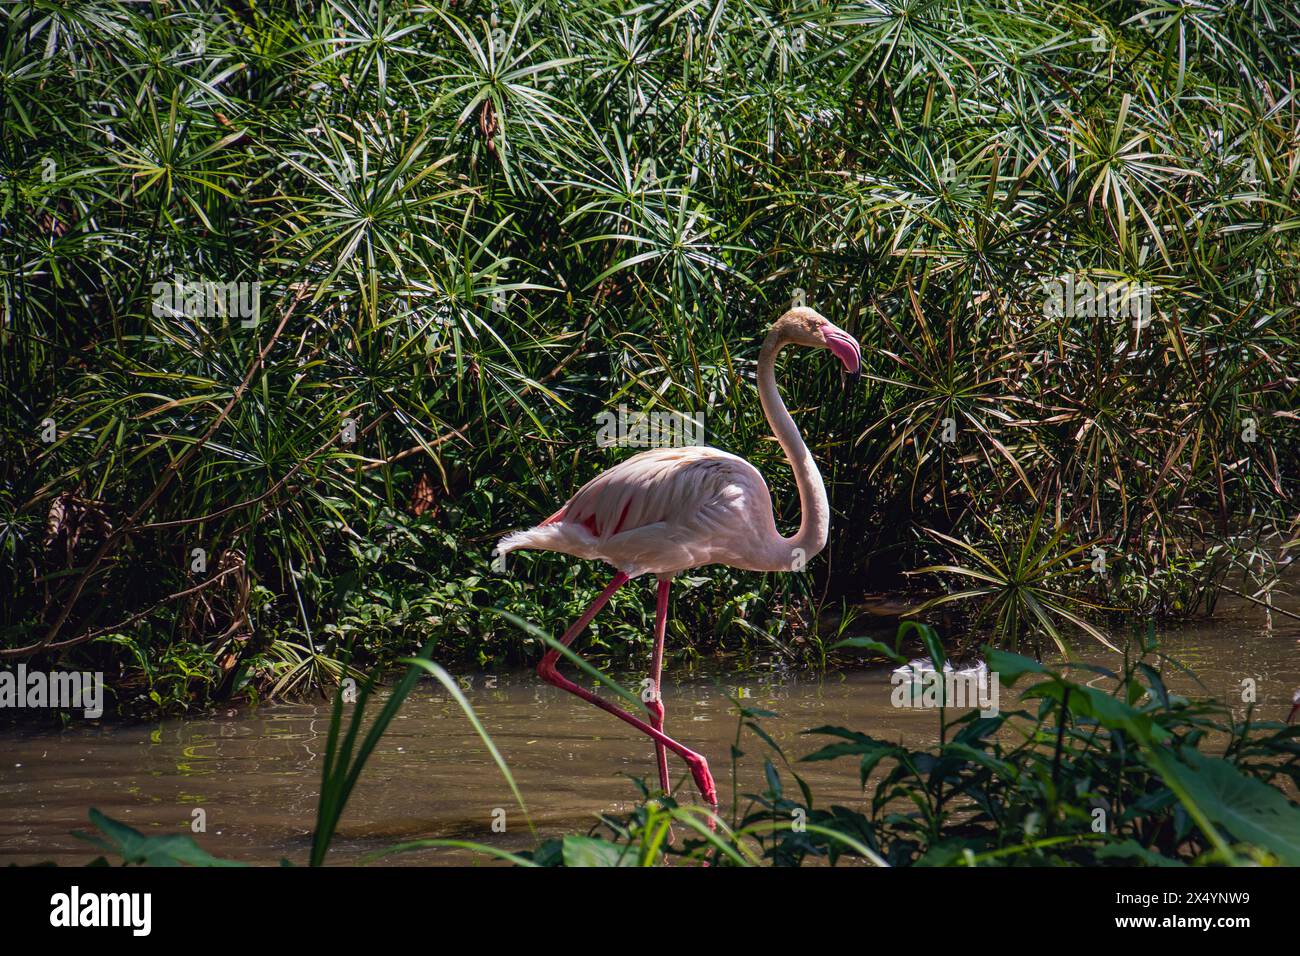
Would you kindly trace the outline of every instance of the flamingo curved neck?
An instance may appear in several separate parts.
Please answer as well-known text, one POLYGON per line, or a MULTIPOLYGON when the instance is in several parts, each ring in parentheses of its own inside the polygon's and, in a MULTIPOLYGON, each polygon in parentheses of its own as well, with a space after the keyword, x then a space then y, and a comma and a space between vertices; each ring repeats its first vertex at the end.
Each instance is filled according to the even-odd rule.
POLYGON ((826 546, 829 528, 829 505, 823 481, 815 462, 794 421, 788 412, 776 384, 774 371, 777 355, 786 343, 774 329, 765 341, 760 352, 757 368, 757 380, 761 404, 775 437, 782 447, 793 471, 800 499, 801 519, 798 532, 790 537, 776 536, 769 546, 773 570, 797 570, 826 546))

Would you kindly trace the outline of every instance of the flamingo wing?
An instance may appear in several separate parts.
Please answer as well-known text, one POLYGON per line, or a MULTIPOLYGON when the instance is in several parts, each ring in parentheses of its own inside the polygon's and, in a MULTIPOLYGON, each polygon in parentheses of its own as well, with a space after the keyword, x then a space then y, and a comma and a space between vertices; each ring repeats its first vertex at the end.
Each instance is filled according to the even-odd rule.
POLYGON ((698 446, 645 451, 599 474, 577 491, 559 511, 535 528, 506 537, 500 547, 504 550, 532 547, 560 551, 582 557, 603 559, 633 575, 647 572, 670 573, 723 559, 734 560, 737 547, 768 526, 775 533, 770 496, 758 472, 741 458, 710 448, 698 446))
POLYGON ((741 460, 712 449, 692 448, 655 450, 639 454, 593 478, 574 495, 562 510, 560 520, 583 525, 596 539, 607 540, 625 532, 655 524, 680 525, 702 522, 706 527, 715 508, 710 507, 726 497, 736 484, 736 462, 741 460))

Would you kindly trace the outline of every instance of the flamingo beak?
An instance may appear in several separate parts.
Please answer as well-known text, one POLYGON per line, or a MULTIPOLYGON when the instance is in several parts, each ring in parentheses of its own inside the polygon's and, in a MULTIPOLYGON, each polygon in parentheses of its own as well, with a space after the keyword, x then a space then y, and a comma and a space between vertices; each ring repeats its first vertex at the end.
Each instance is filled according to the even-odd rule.
POLYGON ((1287 724, 1293 723, 1296 714, 1300 709, 1300 701, 1296 701, 1291 709, 1286 720, 1287 724))
POLYGON ((842 362, 845 372, 856 383, 861 375, 861 351, 858 342, 846 332, 833 326, 829 326, 825 330, 824 334, 827 347, 842 362))

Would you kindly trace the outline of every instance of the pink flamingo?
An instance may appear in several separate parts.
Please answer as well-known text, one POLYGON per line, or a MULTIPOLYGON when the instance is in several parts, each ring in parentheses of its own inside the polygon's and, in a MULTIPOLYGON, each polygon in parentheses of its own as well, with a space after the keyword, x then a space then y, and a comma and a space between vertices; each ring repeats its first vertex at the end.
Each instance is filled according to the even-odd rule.
POLYGON ((560 639, 567 648, 624 583, 648 572, 658 577, 655 635, 647 707, 652 722, 645 722, 562 676, 557 669, 559 650, 549 650, 538 666, 539 677, 617 716, 654 740, 661 789, 670 793, 667 749, 684 759, 704 800, 716 810, 717 792, 705 758, 665 734, 660 684, 671 577, 688 569, 716 563, 756 571, 796 571, 826 546, 830 508, 820 472, 778 392, 773 369, 778 353, 786 344, 829 349, 853 376, 860 374, 861 352, 855 339, 812 309, 800 307, 786 312, 773 324, 758 356, 757 383, 763 411, 792 468, 800 498, 801 520, 797 534, 784 538, 776 528, 770 492, 757 468, 739 457, 710 447, 663 448, 640 453, 596 476, 539 526, 505 535, 496 546, 499 555, 518 549, 548 550, 608 563, 617 570, 613 580, 560 639))

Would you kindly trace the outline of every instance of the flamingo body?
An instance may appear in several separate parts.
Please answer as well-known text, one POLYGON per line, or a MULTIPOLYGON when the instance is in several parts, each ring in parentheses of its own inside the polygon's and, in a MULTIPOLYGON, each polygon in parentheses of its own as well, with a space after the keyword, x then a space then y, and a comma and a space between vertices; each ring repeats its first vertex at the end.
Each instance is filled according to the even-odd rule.
POLYGON ((505 536, 497 548, 502 553, 521 548, 550 550, 589 560, 602 560, 632 578, 649 573, 665 578, 707 564, 722 564, 749 570, 770 570, 783 556, 770 554, 769 542, 777 536, 770 493, 759 471, 742 458, 711 447, 695 447, 646 450, 606 470, 581 487, 560 510, 536 527, 505 536))

